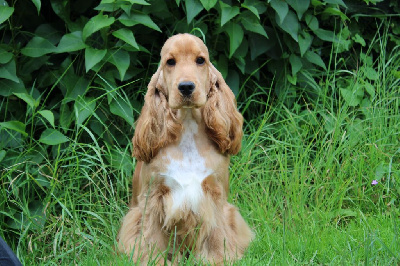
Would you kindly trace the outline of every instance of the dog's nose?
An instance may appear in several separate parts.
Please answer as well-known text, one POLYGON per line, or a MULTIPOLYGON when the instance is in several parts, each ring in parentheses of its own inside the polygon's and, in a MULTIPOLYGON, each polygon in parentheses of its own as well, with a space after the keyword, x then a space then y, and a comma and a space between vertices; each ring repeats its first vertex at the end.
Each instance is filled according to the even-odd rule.
POLYGON ((183 82, 179 83, 178 88, 182 95, 187 97, 191 95, 195 88, 195 84, 194 83, 190 81, 185 81, 187 82, 183 82))

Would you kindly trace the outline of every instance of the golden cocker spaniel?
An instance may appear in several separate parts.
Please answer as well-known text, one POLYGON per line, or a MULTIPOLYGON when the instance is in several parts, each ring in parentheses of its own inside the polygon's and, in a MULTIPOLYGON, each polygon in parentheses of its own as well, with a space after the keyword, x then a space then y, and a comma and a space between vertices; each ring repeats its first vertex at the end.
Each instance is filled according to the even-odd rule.
POLYGON ((133 179, 133 193, 129 211, 123 219, 118 238, 119 250, 133 256, 134 261, 147 262, 151 260, 162 262, 173 250, 182 257, 188 250, 200 260, 214 264, 221 264, 225 261, 232 261, 241 257, 253 237, 252 232, 236 208, 227 202, 229 187, 229 169, 230 155, 238 153, 241 147, 243 117, 237 110, 235 97, 218 70, 211 64, 207 48, 199 38, 189 34, 178 34, 168 39, 161 50, 161 60, 159 68, 150 81, 143 108, 137 122, 133 139, 133 155, 138 159, 133 179))

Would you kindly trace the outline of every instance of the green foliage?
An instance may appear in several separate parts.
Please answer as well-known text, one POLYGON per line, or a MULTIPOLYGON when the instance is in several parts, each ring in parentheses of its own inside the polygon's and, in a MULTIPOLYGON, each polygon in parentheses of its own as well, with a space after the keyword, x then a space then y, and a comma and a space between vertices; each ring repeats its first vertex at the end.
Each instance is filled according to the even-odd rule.
MULTIPOLYGON (((246 119, 246 135, 241 156, 235 157, 232 167, 232 200, 240 203, 260 236, 245 261, 251 265, 272 260, 273 256, 265 260, 265 246, 274 254, 276 241, 285 247, 286 238, 296 240, 296 224, 315 229, 313 222, 337 229, 336 225, 350 225, 346 229, 351 233, 364 215, 395 214, 400 200, 398 159, 399 101, 399 65, 400 25, 396 16, 400 11, 398 1, 338 0, 270 1, 252 0, 231 1, 203 0, 162 1, 150 0, 104 0, 100 1, 34 0, 0 1, 0 224, 1 232, 26 262, 49 258, 66 263, 77 260, 76 253, 88 255, 93 247, 101 247, 104 254, 112 252, 117 229, 129 196, 129 182, 135 165, 130 155, 130 139, 149 79, 157 67, 161 47, 167 37, 179 32, 189 32, 202 38, 208 46, 213 64, 219 69, 238 98, 239 106, 246 119), (283 234, 283 239, 268 239, 263 237, 271 234, 271 230, 283 234), (373 178, 379 182, 378 186, 370 187, 373 178), (311 216, 311 223, 303 223, 311 216)), ((327 252, 313 255, 317 242, 306 248, 291 244, 299 261, 325 264, 338 256, 351 264, 361 258, 367 262, 381 257, 396 260, 399 243, 396 239, 381 252, 365 250, 350 254, 351 258, 327 252)), ((294 263, 284 250, 280 250, 278 264, 294 263)), ((355 244, 370 246, 381 236, 358 240, 355 244)), ((339 243, 337 249, 349 248, 339 243)), ((390 225, 385 215, 382 219, 390 225)))

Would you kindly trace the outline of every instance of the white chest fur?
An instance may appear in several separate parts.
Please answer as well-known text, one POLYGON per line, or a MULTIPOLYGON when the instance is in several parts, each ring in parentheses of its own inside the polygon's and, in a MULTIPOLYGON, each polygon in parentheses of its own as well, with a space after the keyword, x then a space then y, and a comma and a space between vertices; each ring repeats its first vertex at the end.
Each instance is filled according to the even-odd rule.
POLYGON ((171 189, 173 202, 172 210, 174 211, 180 208, 186 208, 191 210, 196 213, 199 211, 199 204, 203 195, 201 184, 203 180, 213 172, 212 170, 206 168, 205 159, 200 154, 196 145, 195 137, 198 132, 198 124, 192 119, 186 119, 183 123, 183 133, 179 144, 177 148, 182 157, 179 159, 172 158, 172 156, 168 155, 164 158, 166 162, 169 162, 165 172, 160 174, 165 178, 165 184, 171 189))

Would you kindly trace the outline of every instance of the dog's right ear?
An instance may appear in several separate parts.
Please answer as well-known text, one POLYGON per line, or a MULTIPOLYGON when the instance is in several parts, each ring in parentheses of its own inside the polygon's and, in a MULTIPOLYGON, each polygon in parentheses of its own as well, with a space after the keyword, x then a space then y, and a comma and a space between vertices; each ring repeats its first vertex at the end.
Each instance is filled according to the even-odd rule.
POLYGON ((157 155, 158 151, 170 143, 176 141, 181 131, 182 126, 178 121, 175 115, 169 106, 164 81, 162 67, 160 66, 155 74, 151 78, 145 98, 145 102, 136 124, 134 136, 132 140, 133 146, 133 156, 140 161, 148 162, 157 155))
POLYGON ((237 109, 236 99, 233 93, 223 78, 220 72, 210 63, 209 67, 210 85, 210 90, 208 93, 208 99, 206 104, 203 109, 203 115, 206 126, 206 132, 209 138, 215 142, 221 152, 235 155, 240 151, 243 132, 243 117, 237 109))

